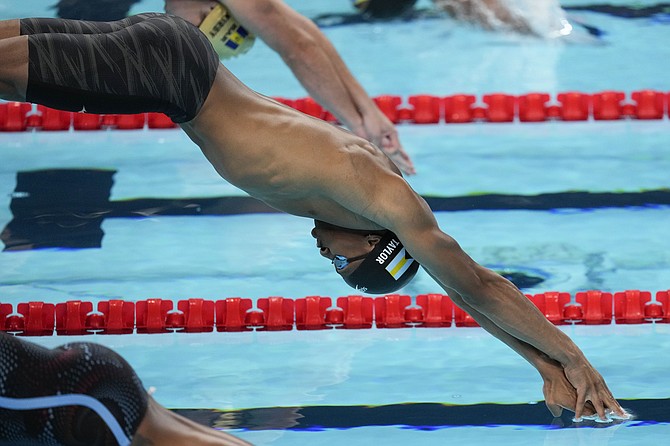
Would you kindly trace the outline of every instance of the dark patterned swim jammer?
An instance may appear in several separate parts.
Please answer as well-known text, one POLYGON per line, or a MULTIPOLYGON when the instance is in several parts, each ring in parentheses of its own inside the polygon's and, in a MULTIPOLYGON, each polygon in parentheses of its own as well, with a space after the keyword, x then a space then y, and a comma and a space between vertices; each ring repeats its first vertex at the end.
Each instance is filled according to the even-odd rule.
POLYGON ((211 44, 199 29, 179 17, 164 14, 150 13, 130 17, 116 22, 93 22, 59 19, 24 19, 20 21, 22 35, 28 35, 29 49, 29 72, 26 100, 60 110, 115 114, 130 114, 148 112, 161 112, 167 114, 176 123, 188 122, 197 116, 212 86, 220 60, 211 44))
POLYGON ((147 410, 148 397, 138 377, 128 363, 116 353, 100 345, 88 343, 73 343, 51 350, 0 332, 0 445, 26 446, 45 445, 88 446, 129 445, 147 410))

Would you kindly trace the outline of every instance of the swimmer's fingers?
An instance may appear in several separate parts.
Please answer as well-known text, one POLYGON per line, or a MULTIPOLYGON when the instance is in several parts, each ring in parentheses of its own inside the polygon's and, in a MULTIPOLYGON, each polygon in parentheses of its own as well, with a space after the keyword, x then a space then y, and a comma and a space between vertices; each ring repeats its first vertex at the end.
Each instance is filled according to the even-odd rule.
POLYGON ((586 400, 586 398, 585 393, 578 390, 577 399, 575 406, 575 418, 579 420, 582 417, 586 400))
MULTIPOLYGON (((575 409, 574 398, 572 403, 563 404, 553 401, 553 402, 549 400, 545 401, 546 406, 551 413, 555 418, 559 417, 562 415, 564 408, 572 412, 575 409)), ((584 411, 582 412, 583 416, 593 416, 596 412, 596 411, 593 405, 590 401, 586 401, 584 405, 584 411)))
MULTIPOLYGON (((592 417, 597 411, 594 405, 590 400, 588 389, 599 388, 597 384, 602 378, 591 368, 572 369, 570 373, 572 380, 568 379, 566 371, 560 364, 554 361, 548 361, 539 369, 544 380, 543 391, 545 399, 545 404, 554 417, 560 417, 564 409, 575 413, 575 418, 578 419, 584 416, 592 417), (590 373, 595 373, 595 376, 588 377, 590 373), (575 387, 573 382, 578 384, 579 388, 575 387), (593 383, 590 387, 589 383, 593 383)), ((606 385, 601 381, 604 388, 608 393, 606 385)), ((615 401, 610 393, 611 401, 615 401)))
POLYGON ((622 419, 631 419, 632 415, 625 410, 612 395, 612 404, 608 404, 608 408, 618 417, 622 419))
POLYGON ((575 411, 575 420, 580 421, 584 418, 593 419, 596 417, 603 422, 610 422, 615 419, 622 420, 630 419, 631 417, 618 403, 611 395, 608 402, 594 397, 595 403, 591 398, 587 399, 583 406, 580 405, 581 411, 575 411))
POLYGON ((568 380, 564 373, 563 367, 558 363, 552 361, 548 361, 540 370, 544 381, 543 388, 543 392, 545 399, 545 404, 554 417, 560 417, 564 409, 574 412, 576 407, 577 395, 577 391, 568 380))
POLYGON ((575 367, 566 367, 565 372, 567 377, 576 390, 577 394, 577 398, 575 408, 575 418, 580 419, 584 414, 584 410, 587 406, 587 401, 591 402, 592 406, 600 419, 604 421, 608 419, 608 411, 622 417, 628 416, 615 399, 610 391, 601 375, 587 362, 575 367))
POLYGON ((606 386, 605 388, 601 389, 596 398, 596 401, 591 400, 596 411, 601 420, 609 420, 613 418, 627 419, 631 417, 619 404, 606 386))
POLYGON ((396 165, 402 172, 408 175, 412 175, 416 173, 412 160, 402 147, 396 133, 394 132, 389 132, 382 137, 381 147, 384 152, 396 165))
POLYGON ((614 414, 619 417, 625 418, 629 418, 630 416, 621 406, 615 398, 607 386, 603 382, 603 386, 601 390, 602 397, 602 401, 605 408, 609 415, 614 414))
POLYGON ((604 402, 610 400, 616 402, 607 389, 605 387, 604 392, 609 395, 609 398, 605 399, 602 390, 595 389, 591 388, 589 391, 577 388, 577 399, 575 409, 575 419, 579 420, 584 416, 590 416, 595 413, 603 422, 608 419, 606 408, 612 403, 608 403, 604 402))
POLYGON ((412 162, 408 155, 403 151, 399 151, 388 154, 391 159, 404 174, 411 175, 415 175, 416 171, 412 162))
POLYGON ((362 127, 350 126, 353 132, 367 139, 381 149, 394 163, 404 174, 411 175, 415 174, 416 172, 412 161, 401 145, 396 127, 382 111, 375 106, 372 113, 367 113, 363 118, 362 127))

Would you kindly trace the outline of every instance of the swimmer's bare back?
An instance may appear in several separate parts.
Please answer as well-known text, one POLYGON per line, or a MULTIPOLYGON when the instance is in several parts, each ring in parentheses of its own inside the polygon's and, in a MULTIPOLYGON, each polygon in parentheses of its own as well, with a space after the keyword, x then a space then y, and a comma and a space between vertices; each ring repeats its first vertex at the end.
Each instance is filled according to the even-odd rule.
POLYGON ((253 91, 244 85, 223 66, 219 66, 215 80, 209 95, 197 117, 181 126, 203 152, 220 175, 229 182, 279 210, 296 215, 323 220, 354 229, 379 229, 379 225, 362 216, 361 210, 368 208, 379 188, 389 179, 402 180, 401 174, 393 163, 382 151, 367 141, 339 127, 304 114, 253 91))

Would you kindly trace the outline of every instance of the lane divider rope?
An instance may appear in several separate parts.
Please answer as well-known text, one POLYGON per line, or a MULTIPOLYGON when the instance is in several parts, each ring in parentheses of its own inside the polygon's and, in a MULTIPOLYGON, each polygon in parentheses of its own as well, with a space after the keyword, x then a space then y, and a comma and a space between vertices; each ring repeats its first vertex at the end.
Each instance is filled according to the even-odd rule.
MULTIPOLYGON (((134 302, 117 299, 98 302, 95 310, 92 302, 74 300, 55 304, 36 301, 16 304, 0 303, 0 331, 26 336, 74 335, 101 334, 226 332, 349 329, 424 327, 478 327, 477 322, 452 302, 447 294, 423 294, 413 297, 402 294, 391 294, 375 298, 358 295, 338 297, 334 302, 330 297, 312 296, 295 299, 277 296, 257 299, 255 307, 249 298, 231 297, 215 301, 199 298, 186 299, 175 302, 167 299, 153 298, 134 302)), ((572 294, 565 292, 547 292, 526 296, 550 322, 556 325, 582 324, 587 325, 670 323, 670 290, 659 291, 652 297, 652 292, 641 290, 628 290, 614 293, 596 290, 589 290, 572 294)))
MULTIPOLYGON (((548 93, 537 92, 518 95, 499 93, 484 94, 479 97, 472 94, 457 94, 446 96, 426 94, 412 95, 406 98, 396 95, 383 95, 373 98, 380 110, 395 124, 425 124, 487 122, 491 123, 560 121, 564 122, 618 120, 662 120, 669 116, 670 93, 653 90, 639 90, 627 94, 622 91, 609 90, 593 93, 573 91, 558 93, 553 97, 548 93)), ((0 131, 9 132, 34 131, 102 130, 109 129, 127 130, 150 129, 169 129, 178 127, 163 113, 119 114, 99 114, 67 112, 22 102, 0 102, 0 131)), ((309 115, 335 124, 338 120, 310 97, 294 99, 275 97, 275 100, 309 115)))

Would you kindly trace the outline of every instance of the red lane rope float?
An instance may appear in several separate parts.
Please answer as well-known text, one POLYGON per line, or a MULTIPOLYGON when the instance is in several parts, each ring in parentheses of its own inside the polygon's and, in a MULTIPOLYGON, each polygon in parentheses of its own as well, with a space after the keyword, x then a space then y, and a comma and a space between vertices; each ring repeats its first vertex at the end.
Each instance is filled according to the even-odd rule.
MULTIPOLYGON (((421 124, 486 122, 496 123, 513 122, 573 121, 635 119, 640 120, 660 120, 669 115, 670 93, 652 90, 640 90, 627 94, 621 91, 604 91, 591 94, 575 91, 558 93, 553 101, 549 93, 535 92, 516 96, 503 93, 484 94, 480 99, 470 94, 457 94, 443 97, 429 94, 413 95, 405 99, 396 95, 382 95, 374 98, 377 105, 394 124, 406 123, 421 124)), ((148 113, 129 115, 101 115, 60 111, 39 105, 34 108, 32 104, 19 102, 1 102, 0 107, 0 131, 13 132, 39 130, 46 131, 89 130, 116 129, 120 130, 153 129, 169 129, 178 127, 163 113, 148 113)), ((294 99, 275 97, 276 100, 311 116, 334 123, 338 120, 310 97, 294 99)))
MULTIPOLYGON (((93 303, 76 300, 56 304, 40 302, 18 303, 15 309, 10 303, 0 303, 0 331, 26 336, 113 334, 185 332, 189 333, 208 332, 275 331, 300 330, 353 329, 423 327, 478 327, 477 322, 468 314, 453 304, 449 296, 442 294, 421 294, 413 300, 409 295, 391 294, 375 298, 356 295, 337 297, 334 307, 331 297, 316 296, 294 299, 277 296, 258 299, 254 307, 251 299, 235 297, 214 301, 198 298, 176 301, 154 298, 133 302, 121 300, 99 301, 95 310, 93 303)), ((574 297, 565 292, 548 292, 525 296, 555 325, 581 324, 586 325, 670 323, 670 290, 656 292, 654 299, 650 291, 630 290, 613 293, 595 290, 576 292, 574 297)))
MULTIPOLYGON (((553 104, 549 93, 530 93, 517 96, 502 93, 484 94, 479 101, 475 95, 467 94, 459 94, 443 97, 427 94, 409 96, 406 101, 399 95, 384 95, 373 98, 377 105, 393 123, 434 124, 442 122, 449 123, 494 122, 540 122, 549 120, 570 121, 635 119, 645 120, 663 119, 668 111, 670 100, 670 93, 651 90, 633 91, 628 98, 625 92, 617 91, 605 91, 592 94, 580 92, 565 92, 557 94, 553 104)), ((303 98, 295 100, 284 98, 275 98, 280 102, 312 116, 335 123, 335 118, 311 98, 303 98)))

